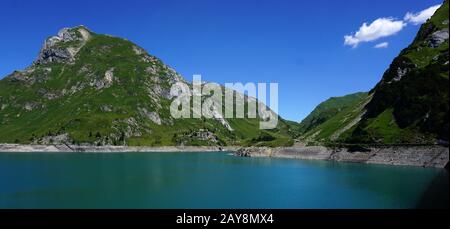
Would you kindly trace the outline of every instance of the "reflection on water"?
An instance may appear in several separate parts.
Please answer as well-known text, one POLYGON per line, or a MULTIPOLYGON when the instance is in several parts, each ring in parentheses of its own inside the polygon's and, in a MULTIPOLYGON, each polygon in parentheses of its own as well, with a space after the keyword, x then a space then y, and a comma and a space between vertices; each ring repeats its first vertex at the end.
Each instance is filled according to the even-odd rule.
POLYGON ((245 158, 235 157, 222 152, 217 153, 123 153, 101 154, 72 154, 0 153, 0 208, 387 208, 448 207, 448 174, 445 170, 410 167, 361 164, 265 158, 245 158))

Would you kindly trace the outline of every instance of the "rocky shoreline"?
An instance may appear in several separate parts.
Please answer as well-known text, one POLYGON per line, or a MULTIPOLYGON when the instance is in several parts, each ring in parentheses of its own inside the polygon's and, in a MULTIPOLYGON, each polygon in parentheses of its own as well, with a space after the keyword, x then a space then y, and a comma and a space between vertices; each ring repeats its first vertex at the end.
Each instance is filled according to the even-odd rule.
POLYGON ((398 146, 372 147, 362 150, 350 150, 346 148, 329 148, 322 146, 301 146, 270 148, 266 147, 250 147, 244 148, 237 146, 224 147, 208 146, 173 146, 155 147, 121 146, 89 146, 67 145, 31 145, 9 144, 0 144, 0 152, 61 152, 96 153, 141 152, 207 152, 230 151, 236 156, 243 157, 262 157, 285 158, 307 160, 323 160, 343 162, 349 162, 373 164, 399 165, 442 168, 448 166, 449 158, 449 148, 442 146, 398 146))
POLYGON ((371 147, 363 150, 355 151, 344 148, 329 148, 321 146, 297 146, 293 147, 273 148, 243 148, 236 151, 233 155, 244 157, 263 157, 286 158, 309 160, 323 160, 343 162, 349 162, 373 164, 399 165, 410 166, 443 168, 448 166, 449 158, 449 148, 442 146, 398 146, 376 147, 371 147))
POLYGON ((103 153, 126 152, 206 152, 229 151, 234 151, 238 150, 238 147, 227 147, 205 146, 175 146, 153 147, 146 147, 118 146, 89 146, 67 145, 31 145, 9 144, 0 144, 0 152, 70 152, 93 153, 103 153))

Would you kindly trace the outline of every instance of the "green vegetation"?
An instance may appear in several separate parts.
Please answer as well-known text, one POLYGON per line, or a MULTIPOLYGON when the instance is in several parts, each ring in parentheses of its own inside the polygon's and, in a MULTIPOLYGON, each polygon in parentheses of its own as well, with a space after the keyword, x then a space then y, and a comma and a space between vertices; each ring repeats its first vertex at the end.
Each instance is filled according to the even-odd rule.
MULTIPOLYGON (((349 95, 328 100, 322 104, 327 103, 340 104, 339 109, 336 109, 331 116, 322 123, 313 127, 309 130, 303 133, 301 138, 308 142, 322 142, 337 141, 341 139, 343 134, 345 134, 347 130, 351 128, 355 122, 357 122, 363 113, 364 106, 370 98, 366 93, 357 93, 349 95), (344 99, 341 101, 338 99, 340 98, 344 99)), ((316 117, 323 117, 319 111, 318 113, 314 113, 316 117)), ((325 112, 327 116, 330 112, 325 112)))
POLYGON ((312 130, 316 127, 324 123, 335 116, 342 111, 350 107, 354 107, 357 104, 362 100, 367 97, 367 93, 360 92, 340 97, 333 97, 323 102, 316 107, 300 124, 299 131, 303 134, 308 132, 312 130))
MULTIPOLYGON (((277 129, 263 132, 273 137, 269 142, 266 138, 257 140, 260 133, 258 119, 247 118, 226 120, 233 130, 229 130, 216 119, 172 119, 169 109, 171 102, 167 95, 173 82, 184 79, 157 58, 150 55, 133 43, 120 38, 90 33, 90 38, 81 45, 80 41, 63 41, 54 45, 52 52, 78 46, 82 47, 72 60, 42 62, 34 64, 25 70, 13 73, 0 81, 0 143, 48 144, 65 142, 71 144, 149 146, 184 145, 202 146, 207 145, 260 145, 275 146, 292 144, 292 126, 280 118, 277 129)), ((71 29, 79 39, 82 35, 77 30, 85 27, 76 27, 71 29)))
POLYGON ((403 129, 398 126, 394 118, 393 111, 392 109, 388 109, 375 118, 367 120, 367 125, 366 129, 367 133, 371 136, 370 139, 382 139, 381 143, 390 144, 406 142, 413 137, 413 133, 409 129, 405 128, 403 129))
MULTIPOLYGON (((382 81, 372 90, 373 98, 367 106, 367 112, 364 118, 350 138, 349 141, 359 141, 392 142, 395 135, 398 141, 409 143, 431 143, 438 139, 448 141, 449 137, 448 132, 449 97, 448 78, 449 72, 448 63, 449 59, 448 48, 448 37, 445 41, 436 37, 435 33, 448 33, 448 1, 445 1, 441 8, 425 23, 421 27, 414 41, 408 48, 404 49, 391 65, 384 75, 382 81), (381 131, 380 123, 374 126, 378 129, 373 129, 373 121, 387 112, 392 113, 392 118, 402 131, 395 133, 388 131, 381 131), (374 136, 373 132, 379 132, 374 136)), ((384 128, 388 129, 392 127, 384 124, 384 128)))
POLYGON ((343 144, 347 143, 358 144, 402 144, 406 143, 419 144, 434 143, 438 140, 449 141, 449 126, 448 122, 449 112, 449 43, 448 38, 444 40, 436 34, 448 34, 448 0, 444 3, 428 21, 422 25, 413 43, 399 54, 393 61, 381 80, 366 98, 349 96, 355 101, 346 103, 329 100, 319 105, 301 124, 301 139, 312 144, 343 144))

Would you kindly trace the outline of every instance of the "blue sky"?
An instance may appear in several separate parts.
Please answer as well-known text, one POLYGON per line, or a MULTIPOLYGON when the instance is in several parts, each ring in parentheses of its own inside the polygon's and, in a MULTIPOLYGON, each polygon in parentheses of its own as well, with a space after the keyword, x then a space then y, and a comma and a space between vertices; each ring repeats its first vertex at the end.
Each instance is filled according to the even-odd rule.
POLYGON ((368 91, 377 83, 394 57, 412 41, 421 24, 404 22, 392 35, 367 42, 361 41, 363 36, 355 34, 365 21, 368 27, 375 19, 386 18, 392 22, 402 21, 407 11, 416 13, 442 2, 441 0, 383 0, 371 1, 349 0, 316 0, 312 1, 284 0, 259 1, 255 0, 214 0, 108 1, 43 1, 1 0, 0 5, 0 19, 3 23, 0 39, 0 79, 15 70, 25 68, 35 59, 46 37, 56 34, 59 29, 83 24, 95 32, 109 34, 126 38, 136 43, 174 68, 190 81, 193 74, 201 74, 204 80, 221 83, 232 82, 279 82, 279 112, 282 117, 299 122, 319 103, 330 97, 343 95, 359 91, 368 91), (357 45, 344 44, 345 34, 357 40, 357 45), (385 48, 374 48, 378 44, 385 48))

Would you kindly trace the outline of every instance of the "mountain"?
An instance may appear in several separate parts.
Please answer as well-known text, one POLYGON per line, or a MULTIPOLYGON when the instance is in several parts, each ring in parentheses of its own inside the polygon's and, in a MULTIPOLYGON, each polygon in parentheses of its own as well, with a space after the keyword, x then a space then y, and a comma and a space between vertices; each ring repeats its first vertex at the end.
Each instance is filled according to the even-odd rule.
POLYGON ((317 108, 300 123, 302 130, 300 135, 300 139, 307 142, 323 142, 336 141, 341 139, 345 136, 347 131, 351 129, 354 125, 360 121, 364 112, 364 108, 370 99, 372 97, 366 93, 361 92, 340 97, 333 97, 320 104, 317 108))
POLYGON ((95 33, 83 26, 78 27, 62 29, 58 34, 47 39, 33 64, 23 70, 14 72, 0 81, 0 143, 47 144, 57 143, 99 145, 161 146, 170 145, 264 145, 275 146, 292 144, 290 125, 280 118, 276 130, 259 130, 259 118, 226 119, 217 114, 213 119, 174 119, 170 114, 171 97, 170 92, 171 85, 178 82, 188 83, 183 77, 156 57, 149 54, 142 48, 125 39, 95 33))
POLYGON ((353 106, 361 100, 367 97, 367 93, 360 92, 340 97, 333 97, 321 103, 300 123, 300 127, 299 129, 301 133, 305 133, 309 131, 322 124, 343 110, 349 107, 353 106))
POLYGON ((430 19, 422 25, 414 41, 397 56, 385 72, 380 82, 371 90, 366 98, 361 98, 351 106, 343 109, 339 112, 330 114, 328 109, 321 109, 321 105, 309 116, 321 118, 325 116, 326 121, 317 126, 311 123, 318 118, 311 118, 305 121, 306 129, 301 138, 308 141, 360 143, 382 143, 386 144, 405 143, 423 143, 448 142, 449 138, 448 129, 449 103, 449 30, 448 25, 449 21, 448 0, 446 0, 430 19))

